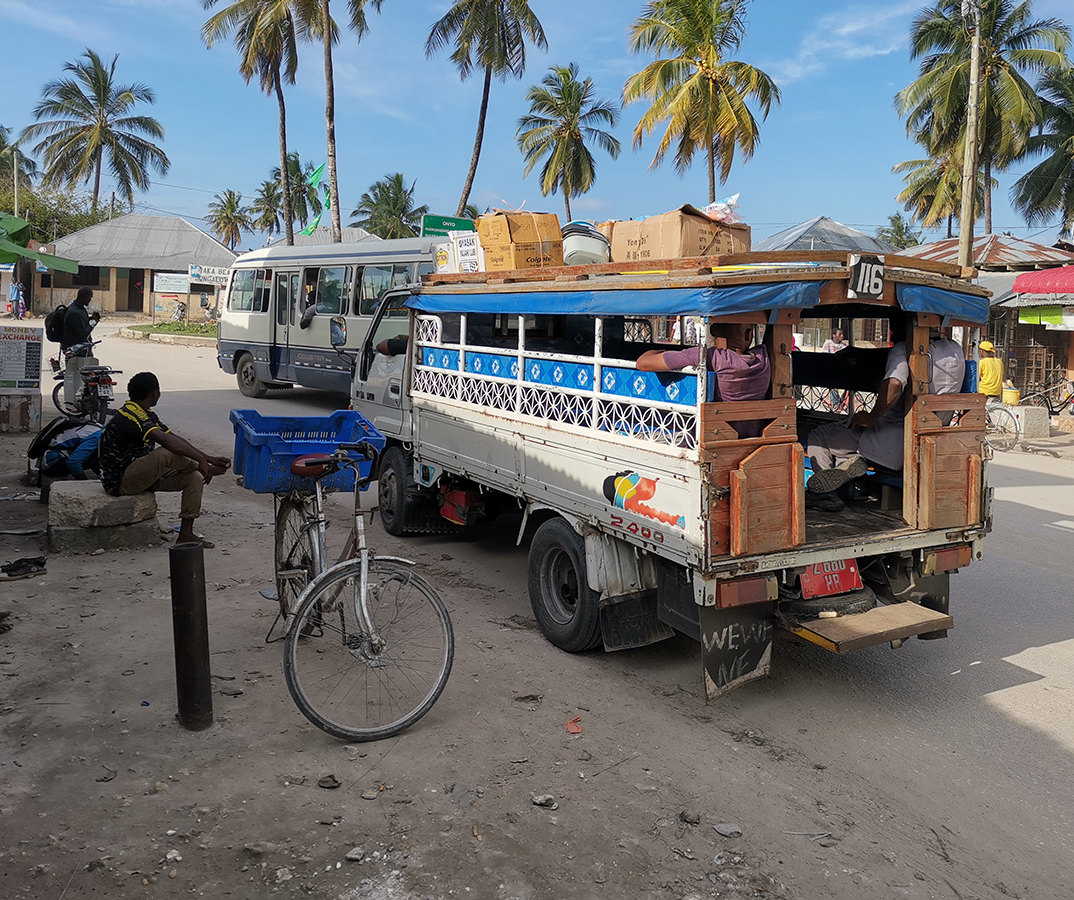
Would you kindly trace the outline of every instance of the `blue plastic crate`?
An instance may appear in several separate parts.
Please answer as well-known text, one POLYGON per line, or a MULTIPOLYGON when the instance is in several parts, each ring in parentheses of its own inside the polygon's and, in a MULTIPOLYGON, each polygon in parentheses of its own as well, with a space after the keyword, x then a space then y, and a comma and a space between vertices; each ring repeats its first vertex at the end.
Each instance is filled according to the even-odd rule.
MULTIPOLYGON (((290 472, 290 464, 296 457, 312 454, 334 452, 340 443, 356 443, 366 440, 379 451, 384 450, 385 437, 357 411, 341 410, 326 416, 301 416, 275 417, 263 416, 254 410, 233 409, 229 415, 235 429, 234 474, 243 476, 243 487, 258 493, 285 493, 291 491, 314 491, 314 479, 295 476, 290 472)), ((353 490, 355 476, 353 469, 345 469, 320 480, 324 490, 353 490)), ((371 461, 364 461, 358 466, 363 478, 370 473, 371 461)))

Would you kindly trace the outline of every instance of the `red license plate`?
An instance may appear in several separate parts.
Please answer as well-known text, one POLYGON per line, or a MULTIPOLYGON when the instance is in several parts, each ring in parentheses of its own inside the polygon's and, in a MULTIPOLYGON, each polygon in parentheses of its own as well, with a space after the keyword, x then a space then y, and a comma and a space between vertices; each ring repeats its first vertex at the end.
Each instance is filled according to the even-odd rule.
POLYGON ((855 559, 850 559, 820 563, 809 566, 801 576, 802 595, 804 599, 836 595, 861 589, 863 585, 855 559))

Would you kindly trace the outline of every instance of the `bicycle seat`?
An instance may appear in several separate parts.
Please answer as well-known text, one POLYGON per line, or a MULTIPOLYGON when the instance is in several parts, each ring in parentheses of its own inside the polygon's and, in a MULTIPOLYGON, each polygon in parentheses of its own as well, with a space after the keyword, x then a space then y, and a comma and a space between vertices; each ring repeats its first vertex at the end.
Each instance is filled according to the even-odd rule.
POLYGON ((290 464, 291 473, 300 477, 311 477, 316 478, 328 473, 336 462, 331 455, 319 454, 311 454, 293 459, 290 464))

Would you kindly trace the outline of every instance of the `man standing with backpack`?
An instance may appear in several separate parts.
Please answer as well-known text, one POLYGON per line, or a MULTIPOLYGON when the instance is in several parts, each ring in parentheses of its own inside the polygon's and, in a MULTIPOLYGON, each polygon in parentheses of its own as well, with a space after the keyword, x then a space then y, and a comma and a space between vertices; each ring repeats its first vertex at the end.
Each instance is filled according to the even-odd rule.
MULTIPOLYGON (((86 311, 94 295, 91 288, 83 286, 79 288, 75 299, 62 316, 62 335, 60 341, 61 352, 80 344, 89 342, 92 330, 101 317, 97 311, 92 316, 86 311)), ((66 403, 73 404, 77 393, 80 379, 80 372, 83 366, 95 364, 97 360, 91 361, 91 348, 87 346, 67 358, 64 381, 64 397, 66 403)), ((50 329, 46 320, 46 330, 55 331, 55 325, 50 329)), ((50 315, 59 314, 58 310, 50 315)))

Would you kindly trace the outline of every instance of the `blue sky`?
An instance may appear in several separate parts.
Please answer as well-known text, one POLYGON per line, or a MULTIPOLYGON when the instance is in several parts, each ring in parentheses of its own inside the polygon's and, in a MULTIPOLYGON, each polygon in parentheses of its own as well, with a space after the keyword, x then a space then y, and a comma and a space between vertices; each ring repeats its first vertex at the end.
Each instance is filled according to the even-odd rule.
MULTIPOLYGON (((782 102, 762 125, 760 146, 749 163, 738 162, 718 196, 740 193, 740 213, 753 228, 755 241, 817 214, 872 232, 900 208, 894 198, 902 186, 891 165, 921 155, 893 110, 892 96, 917 76, 906 47, 909 25, 921 2, 861 0, 757 0, 750 6, 748 39, 736 56, 766 71, 781 86, 782 102)), ((170 172, 136 197, 136 211, 182 214, 198 225, 215 193, 231 187, 250 200, 278 160, 276 101, 237 75, 237 54, 229 42, 205 49, 199 31, 208 14, 197 0, 0 0, 0 33, 6 35, 0 61, 0 123, 17 131, 29 123, 42 87, 88 47, 108 59, 120 53, 117 74, 120 83, 144 82, 156 91, 157 102, 141 111, 157 118, 167 131, 163 146, 171 161, 170 172)), ((370 15, 370 32, 359 45, 346 33, 335 54, 340 191, 345 222, 364 191, 384 174, 398 172, 417 184, 416 199, 438 213, 453 215, 470 158, 481 90, 480 76, 461 82, 446 54, 427 60, 423 48, 430 26, 451 4, 446 0, 384 0, 381 15, 370 15)), ((484 146, 471 200, 478 205, 564 212, 560 195, 542 197, 535 172, 526 180, 514 136, 518 118, 528 110, 523 95, 554 66, 577 62, 583 76, 593 77, 599 97, 618 100, 625 80, 650 60, 628 53, 627 31, 644 4, 639 0, 530 0, 548 36, 548 52, 529 48, 523 81, 493 82, 484 146)), ((627 106, 615 131, 624 149, 616 162, 597 151, 597 180, 592 192, 572 202, 574 217, 595 219, 640 217, 707 200, 707 176, 701 163, 680 179, 670 164, 651 170, 655 136, 633 151, 632 132, 643 106, 627 106)), ((305 161, 325 161, 323 62, 319 46, 306 45, 296 85, 287 89, 290 146, 305 161)), ((993 228, 1050 244, 1058 229, 1028 228, 1007 202, 1009 187, 1030 162, 999 176, 993 228)), ((1064 17, 1074 26, 1069 0, 1035 0, 1034 15, 1064 17)), ((252 234, 243 248, 260 246, 265 238, 252 234)), ((336 19, 345 19, 343 0, 334 0, 336 19)), ((106 178, 101 192, 106 198, 114 185, 106 178)))

